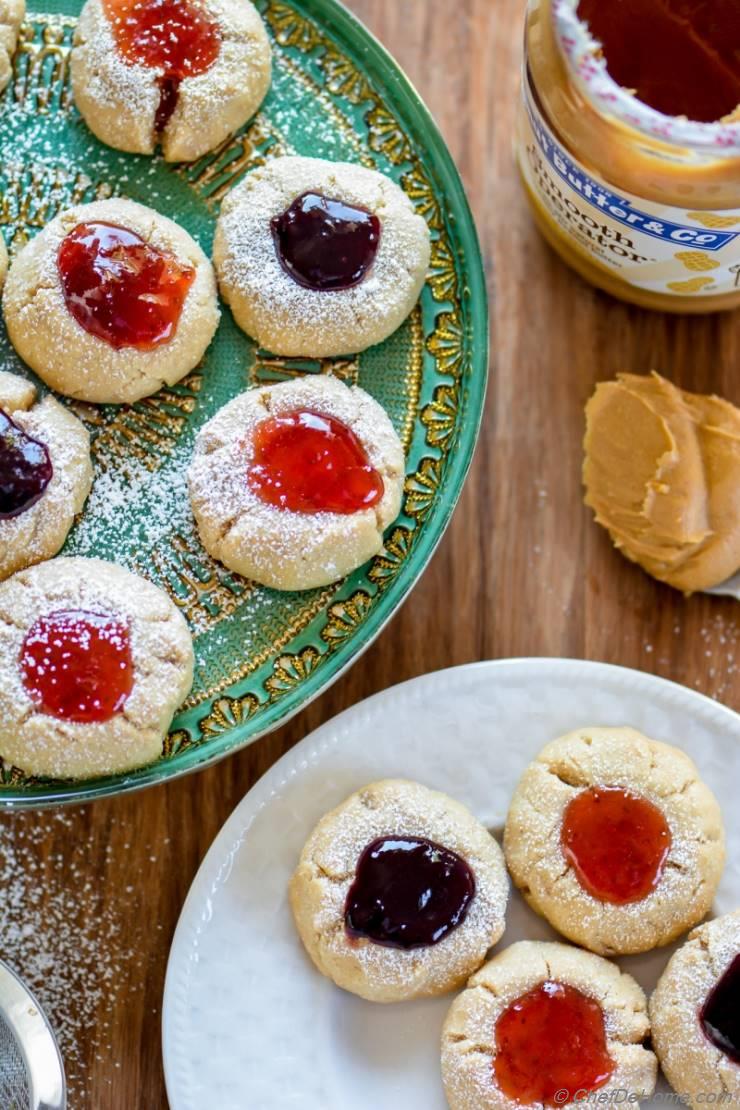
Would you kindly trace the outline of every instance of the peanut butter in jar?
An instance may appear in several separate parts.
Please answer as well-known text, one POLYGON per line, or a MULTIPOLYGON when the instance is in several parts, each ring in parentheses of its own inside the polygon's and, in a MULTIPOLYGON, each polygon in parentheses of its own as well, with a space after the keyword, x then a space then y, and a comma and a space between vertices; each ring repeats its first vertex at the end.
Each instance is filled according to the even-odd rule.
POLYGON ((587 280, 615 296, 647 308, 686 313, 703 313, 740 307, 740 68, 740 14, 735 0, 718 0, 711 5, 682 0, 666 5, 656 0, 529 0, 522 93, 517 139, 518 162, 537 224, 552 247, 587 280))

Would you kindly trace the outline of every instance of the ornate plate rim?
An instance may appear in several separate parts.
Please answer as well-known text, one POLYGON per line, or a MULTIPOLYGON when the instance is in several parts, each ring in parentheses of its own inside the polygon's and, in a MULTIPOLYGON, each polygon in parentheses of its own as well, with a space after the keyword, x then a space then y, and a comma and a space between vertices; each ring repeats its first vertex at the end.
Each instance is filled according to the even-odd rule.
POLYGON ((393 98, 402 100, 402 116, 411 126, 412 138, 423 132, 425 147, 448 197, 453 201, 458 227, 463 229, 467 242, 465 272, 470 328, 471 371, 460 403, 465 417, 461 417, 455 449, 450 453, 445 481, 447 500, 437 501, 425 527, 423 544, 405 563, 356 632, 294 690, 288 691, 265 711, 260 728, 255 730, 247 719, 222 734, 219 739, 201 743, 131 773, 75 782, 51 782, 27 789, 0 787, 0 809, 38 809, 69 804, 76 804, 135 791, 165 783, 210 766, 276 730, 323 693, 359 659, 393 617, 423 574, 445 533, 460 496, 474 456, 484 412, 490 357, 489 312, 485 270, 477 228, 459 171, 432 114, 404 71, 371 31, 338 0, 302 0, 308 14, 321 27, 329 27, 340 41, 353 40, 362 44, 366 68, 387 85, 392 78, 393 98))
POLYGON ((691 688, 655 674, 600 661, 551 657, 523 657, 480 661, 430 672, 383 690, 347 708, 311 732, 285 754, 247 791, 215 836, 194 877, 182 907, 169 952, 163 996, 161 1034, 163 1066, 168 1099, 173 1110, 191 1107, 178 1080, 182 1049, 175 1044, 175 1024, 182 1019, 192 949, 198 945, 199 924, 210 920, 214 892, 231 874, 234 856, 248 836, 253 821, 303 768, 314 765, 314 758, 339 749, 352 734, 351 719, 372 717, 379 703, 409 698, 413 690, 432 683, 437 690, 446 681, 450 693, 476 671, 506 678, 507 672, 514 677, 532 667, 546 677, 569 686, 569 679, 586 678, 592 683, 619 689, 623 693, 628 687, 646 699, 669 701, 681 708, 695 707, 697 713, 740 736, 740 715, 727 706, 691 688))

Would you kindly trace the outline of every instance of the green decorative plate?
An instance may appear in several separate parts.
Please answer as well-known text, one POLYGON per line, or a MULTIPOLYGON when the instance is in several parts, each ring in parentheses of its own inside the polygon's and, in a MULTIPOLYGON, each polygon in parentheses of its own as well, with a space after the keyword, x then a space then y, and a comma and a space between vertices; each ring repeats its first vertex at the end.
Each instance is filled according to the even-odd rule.
MULTIPOLYGON (((396 336, 355 358, 319 361, 282 359, 256 348, 235 326, 228 311, 202 364, 179 384, 133 406, 92 406, 69 402, 92 432, 96 482, 85 511, 70 536, 64 553, 113 559, 160 584, 186 615, 195 637, 196 665, 194 689, 173 724, 162 760, 137 772, 76 784, 29 779, 15 768, 2 768, 0 805, 29 806, 86 799, 141 787, 206 765, 271 730, 323 690, 377 635, 424 569, 449 520, 470 463, 481 416, 487 375, 488 327, 485 285, 476 233, 459 177, 438 131, 416 93, 380 45, 334 0, 257 0, 275 47, 273 86, 263 108, 250 125, 215 152, 193 164, 167 166, 161 160, 121 154, 95 141, 71 103, 68 57, 78 4, 73 0, 43 0, 45 12, 30 12, 0 113, 0 223, 12 254, 64 206, 96 198, 123 194, 176 218, 209 252, 220 200, 244 173, 277 155, 292 152, 360 162, 389 174, 402 185, 430 226, 433 239, 432 269, 418 308, 396 336), (332 587, 299 594, 279 594, 235 576, 207 556, 194 533, 184 474, 197 430, 227 400, 250 385, 310 373, 331 373, 368 389, 388 411, 408 452, 403 512, 386 537, 385 550, 364 568, 332 587)), ((4 335, 0 340, 0 368, 27 373, 4 335)))

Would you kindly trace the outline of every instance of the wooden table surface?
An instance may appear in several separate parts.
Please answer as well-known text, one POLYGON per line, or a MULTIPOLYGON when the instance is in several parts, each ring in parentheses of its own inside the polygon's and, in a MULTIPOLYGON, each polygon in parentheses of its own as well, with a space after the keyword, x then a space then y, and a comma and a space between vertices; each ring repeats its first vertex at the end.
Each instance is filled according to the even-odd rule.
POLYGON ((418 0, 350 0, 350 6, 395 54, 432 108, 465 180, 482 239, 491 292, 493 360, 483 431, 470 477, 446 538, 419 586, 371 650, 331 690, 279 732, 206 772, 133 796, 62 813, 1 817, 0 846, 7 886, 1 915, 2 953, 48 997, 66 1048, 72 1110, 155 1110, 166 1105, 160 1053, 161 1000, 167 956, 177 917, 195 871, 220 826, 243 795, 283 752, 322 722, 371 693, 428 671, 492 657, 565 655, 607 661, 660 674, 740 707, 736 603, 700 597, 686 600, 620 559, 581 504, 580 470, 583 406, 595 382, 620 372, 656 369, 693 390, 718 392, 740 403, 738 318, 674 319, 627 308, 586 287, 543 245, 532 227, 512 163, 512 133, 522 35, 523 0, 418 0))

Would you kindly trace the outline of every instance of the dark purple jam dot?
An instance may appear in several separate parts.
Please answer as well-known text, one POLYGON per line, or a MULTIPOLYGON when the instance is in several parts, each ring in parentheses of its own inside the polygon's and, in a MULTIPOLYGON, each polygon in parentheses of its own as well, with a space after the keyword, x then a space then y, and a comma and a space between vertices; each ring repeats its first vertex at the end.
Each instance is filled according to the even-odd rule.
POLYGON ((53 468, 47 447, 27 434, 0 408, 0 520, 15 517, 30 508, 41 498, 52 478, 53 468))
POLYGON ((709 995, 700 1012, 700 1021, 705 1035, 709 1041, 735 1063, 740 1065, 740 953, 734 959, 709 995))
POLYGON ((296 199, 286 211, 272 220, 271 227, 278 257, 285 271, 300 285, 317 291, 333 291, 351 288, 361 282, 373 264, 377 253, 381 231, 380 219, 368 211, 316 193, 308 192, 296 199))
POLYGON ((177 76, 165 76, 159 78, 158 82, 159 94, 159 100, 155 116, 155 130, 157 134, 162 134, 172 117, 178 104, 181 79, 177 76))
POLYGON ((475 892, 475 878, 469 865, 455 853, 427 839, 389 836, 377 839, 367 846, 359 859, 354 882, 349 891, 345 907, 345 926, 350 937, 363 937, 385 946, 410 949, 436 944, 464 921, 475 892))

